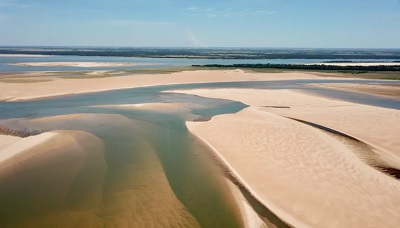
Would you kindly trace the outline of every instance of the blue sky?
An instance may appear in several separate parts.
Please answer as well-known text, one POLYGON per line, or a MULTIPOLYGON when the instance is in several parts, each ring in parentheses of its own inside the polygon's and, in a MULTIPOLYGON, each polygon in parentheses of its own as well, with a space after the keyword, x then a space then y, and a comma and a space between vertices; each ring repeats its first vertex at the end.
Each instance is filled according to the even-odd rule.
POLYGON ((400 0, 230 0, 197 0, 193 1, 173 0, 0 0, 0 46, 11 45, 72 46, 126 46, 189 47, 293 47, 316 48, 400 48, 400 0))

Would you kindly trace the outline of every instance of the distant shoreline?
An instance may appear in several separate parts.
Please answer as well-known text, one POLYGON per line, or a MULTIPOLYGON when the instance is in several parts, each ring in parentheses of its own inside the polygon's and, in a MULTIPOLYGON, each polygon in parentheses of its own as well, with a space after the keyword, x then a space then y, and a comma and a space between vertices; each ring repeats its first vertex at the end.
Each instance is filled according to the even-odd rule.
POLYGON ((275 69, 298 70, 322 70, 345 71, 360 71, 360 73, 368 71, 400 71, 400 63, 380 63, 376 64, 368 63, 362 64, 364 63, 354 63, 351 65, 347 63, 342 64, 338 63, 331 63, 333 64, 325 63, 313 63, 311 64, 233 64, 229 65, 217 64, 193 65, 193 67, 216 68, 236 68, 259 69, 275 69))
POLYGON ((0 54, 0 57, 48 57, 51 55, 47 55, 33 54, 0 54))
POLYGON ((140 63, 126 62, 128 63, 122 62, 24 62, 20 63, 13 63, 9 65, 24 66, 29 66, 50 67, 57 67, 61 66, 72 67, 81 67, 85 68, 96 67, 109 67, 130 66, 145 66, 149 64, 147 63, 140 63))
POLYGON ((392 59, 400 61, 400 49, 316 49, 276 48, 272 49, 260 48, 174 48, 116 48, 64 47, 1 47, 0 54, 45 55, 80 56, 119 57, 165 58, 198 59, 334 59, 341 60, 362 59, 369 60, 373 59, 378 60, 392 59))

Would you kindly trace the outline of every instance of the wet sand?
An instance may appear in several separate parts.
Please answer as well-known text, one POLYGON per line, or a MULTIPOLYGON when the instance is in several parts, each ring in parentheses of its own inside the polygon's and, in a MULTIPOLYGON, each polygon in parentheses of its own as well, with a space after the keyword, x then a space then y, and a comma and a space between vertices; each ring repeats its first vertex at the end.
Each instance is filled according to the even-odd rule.
POLYGON ((284 221, 296 227, 396 227, 400 225, 398 208, 400 204, 400 182, 377 167, 382 165, 400 169, 399 140, 400 126, 392 124, 400 121, 400 113, 396 110, 373 107, 317 97, 288 90, 217 89, 200 89, 188 91, 175 91, 209 97, 229 99, 240 101, 251 106, 236 114, 219 115, 207 122, 187 122, 188 129, 202 139, 214 150, 230 171, 263 204, 284 221), (368 153, 357 148, 362 144, 367 148, 368 153))

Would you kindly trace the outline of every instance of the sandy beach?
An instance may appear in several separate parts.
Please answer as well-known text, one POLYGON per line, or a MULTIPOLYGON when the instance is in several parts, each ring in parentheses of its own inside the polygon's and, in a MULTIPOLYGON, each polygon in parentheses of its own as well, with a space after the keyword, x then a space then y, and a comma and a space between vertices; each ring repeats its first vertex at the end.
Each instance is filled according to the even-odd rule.
POLYGON ((176 91, 202 96, 238 100, 251 106, 239 113, 216 116, 210 122, 187 122, 188 129, 202 139, 215 151, 235 177, 246 186, 251 193, 283 220, 296 227, 395 227, 399 225, 399 213, 396 208, 400 206, 400 183, 395 179, 374 167, 382 165, 400 169, 400 159, 398 138, 400 134, 400 127, 392 124, 400 120, 400 115, 398 111, 321 98, 288 90, 215 89, 211 90, 204 89, 188 91, 176 91), (346 137, 291 119, 293 118, 315 124, 342 133, 346 137), (359 150, 361 144, 370 149, 368 152, 359 150), (371 210, 371 208, 381 208, 378 210, 371 210))

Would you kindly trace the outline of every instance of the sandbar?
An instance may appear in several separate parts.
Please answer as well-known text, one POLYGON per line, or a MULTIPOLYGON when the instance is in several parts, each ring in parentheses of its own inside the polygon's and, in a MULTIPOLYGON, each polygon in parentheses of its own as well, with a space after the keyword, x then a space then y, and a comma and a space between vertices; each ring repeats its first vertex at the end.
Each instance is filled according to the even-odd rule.
POLYGON ((175 91, 207 97, 230 99, 243 102, 251 106, 237 113, 216 116, 209 122, 187 122, 188 129, 212 148, 230 171, 257 199, 284 221, 295 227, 396 227, 400 225, 399 217, 400 213, 397 209, 400 205, 400 183, 393 177, 375 168, 374 163, 384 164, 396 168, 400 168, 399 142, 400 126, 392 124, 400 121, 400 113, 396 110, 375 107, 318 97, 289 90, 221 89, 200 89, 189 91, 175 91), (335 130, 353 138, 347 143, 348 138, 297 121, 291 118, 302 120, 335 130), (367 146, 373 155, 361 154, 352 145, 353 141, 367 146))

